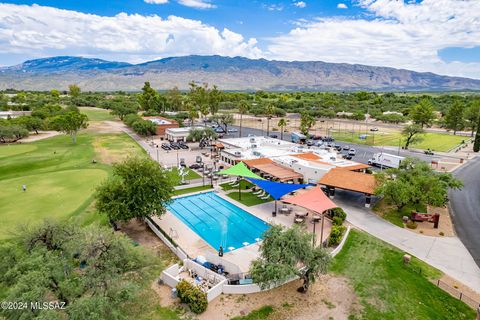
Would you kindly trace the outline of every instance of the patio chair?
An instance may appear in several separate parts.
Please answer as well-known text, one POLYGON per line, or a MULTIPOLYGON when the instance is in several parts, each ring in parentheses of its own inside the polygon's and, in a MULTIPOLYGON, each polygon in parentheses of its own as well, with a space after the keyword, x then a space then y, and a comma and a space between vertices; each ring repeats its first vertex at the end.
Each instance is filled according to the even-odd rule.
POLYGON ((266 195, 260 198, 260 199, 265 200, 269 199, 270 197, 269 193, 268 195, 267 193, 266 195))
POLYGON ((261 190, 263 191, 259 194, 257 194, 257 197, 260 198, 264 197, 266 193, 264 192, 266 191, 261 190))
POLYGON ((257 195, 258 195, 263 192, 265 192, 261 189, 259 189, 251 193, 257 195))

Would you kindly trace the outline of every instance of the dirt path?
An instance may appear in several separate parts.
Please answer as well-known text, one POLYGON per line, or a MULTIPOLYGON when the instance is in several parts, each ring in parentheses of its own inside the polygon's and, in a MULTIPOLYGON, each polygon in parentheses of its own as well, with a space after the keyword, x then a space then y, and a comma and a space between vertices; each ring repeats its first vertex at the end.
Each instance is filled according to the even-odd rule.
MULTIPOLYGON (((353 289, 345 278, 328 275, 323 275, 311 287, 310 291, 306 294, 297 293, 296 288, 300 286, 301 281, 296 281, 270 291, 246 295, 222 295, 209 303, 208 310, 195 319, 204 320, 223 320, 238 316, 245 315, 256 309, 269 305, 275 308, 271 318, 281 320, 294 319, 298 320, 331 319, 348 319, 349 315, 361 312, 361 307, 353 289)), ((152 288, 158 295, 163 306, 178 307, 178 302, 170 297, 171 288, 164 286, 160 286, 155 283, 152 288)))
POLYGON ((49 138, 62 134, 61 132, 53 131, 39 131, 39 133, 37 134, 32 134, 27 137, 20 140, 16 143, 28 143, 45 139, 49 138))

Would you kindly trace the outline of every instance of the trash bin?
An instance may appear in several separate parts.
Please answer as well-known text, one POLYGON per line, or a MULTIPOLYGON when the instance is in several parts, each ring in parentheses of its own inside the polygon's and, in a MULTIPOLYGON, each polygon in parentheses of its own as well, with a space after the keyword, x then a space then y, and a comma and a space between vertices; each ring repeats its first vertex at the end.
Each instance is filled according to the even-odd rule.
POLYGON ((178 298, 177 297, 177 290, 176 288, 172 288, 171 293, 171 297, 174 299, 178 298))

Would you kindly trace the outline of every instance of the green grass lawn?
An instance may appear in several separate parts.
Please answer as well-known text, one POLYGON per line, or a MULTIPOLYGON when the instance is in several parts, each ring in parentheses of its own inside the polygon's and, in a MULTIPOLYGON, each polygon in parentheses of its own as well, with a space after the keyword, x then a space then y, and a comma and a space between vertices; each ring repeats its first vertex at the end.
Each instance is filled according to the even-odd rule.
POLYGON ((108 162, 103 161, 104 157, 111 160, 129 153, 144 154, 141 148, 126 134, 97 134, 91 133, 79 133, 77 145, 74 145, 68 136, 62 135, 30 143, 6 146, 0 146, 0 189, 2 193, 0 200, 0 239, 9 238, 19 224, 36 223, 46 218, 57 219, 72 217, 79 219, 79 223, 83 224, 95 221, 105 221, 91 207, 93 196, 94 188, 111 173, 111 167, 108 162), (97 141, 109 141, 109 145, 104 146, 97 141), (24 183, 27 187, 27 192, 21 191, 24 183), (97 159, 97 163, 92 163, 93 159, 97 159))
MULTIPOLYGON (((368 139, 360 139, 360 135, 365 134, 365 132, 332 132, 332 136, 337 140, 351 143, 372 145, 379 146, 394 146, 396 147, 404 145, 404 140, 400 132, 382 133, 377 133, 369 132, 367 138, 368 139)), ((411 144, 410 148, 421 149, 430 149, 434 151, 438 151, 445 152, 462 143, 468 137, 437 133, 425 133, 423 136, 424 140, 416 144, 411 144)))
POLYGON ((272 314, 274 311, 273 307, 269 306, 264 306, 260 308, 249 313, 248 315, 235 317, 230 320, 262 320, 269 319, 272 314))
POLYGON ((356 230, 352 230, 342 250, 333 260, 331 269, 334 273, 345 276, 350 280, 363 308, 361 314, 353 315, 348 319, 384 319, 407 320, 414 319, 418 320, 427 319, 475 319, 475 312, 464 303, 454 298, 433 284, 428 280, 439 278, 442 274, 432 267, 413 257, 410 265, 404 265, 402 260, 403 252, 365 233, 356 230))
POLYGON ((407 216, 410 217, 412 211, 416 211, 422 213, 426 213, 427 209, 425 205, 419 204, 420 205, 411 204, 407 205, 399 210, 395 207, 387 206, 384 198, 376 204, 373 210, 380 216, 393 224, 403 228, 404 227, 403 220, 403 216, 407 216))
POLYGON ((183 189, 175 190, 174 194, 175 196, 187 194, 202 191, 211 189, 213 188, 209 185, 205 185, 207 186, 200 186, 183 189))
MULTIPOLYGON (((178 168, 174 167, 169 173, 170 177, 174 181, 175 185, 179 185, 181 181, 181 177, 180 177, 178 172, 178 168)), ((185 180, 190 180, 202 178, 203 177, 196 172, 188 168, 186 168, 187 175, 185 176, 185 180)), ((206 176, 205 178, 206 182, 209 181, 209 180, 206 176)))
POLYGON ((255 195, 250 192, 244 193, 241 194, 241 200, 239 200, 239 193, 234 191, 229 193, 228 192, 227 196, 234 200, 239 202, 247 206, 252 206, 268 202, 273 201, 273 198, 270 197, 266 200, 261 199, 259 198, 255 195))
POLYGON ((88 117, 90 121, 101 121, 114 120, 118 120, 118 118, 110 113, 110 110, 100 109, 94 109, 86 107, 80 107, 79 109, 81 113, 86 114, 88 117))
MULTIPOLYGON (((229 184, 229 182, 221 184, 220 183, 220 187, 225 191, 232 190, 238 190, 239 187, 238 186, 234 187, 229 184)), ((241 180, 240 183, 240 188, 243 190, 253 187, 253 184, 250 182, 245 180, 241 180)))

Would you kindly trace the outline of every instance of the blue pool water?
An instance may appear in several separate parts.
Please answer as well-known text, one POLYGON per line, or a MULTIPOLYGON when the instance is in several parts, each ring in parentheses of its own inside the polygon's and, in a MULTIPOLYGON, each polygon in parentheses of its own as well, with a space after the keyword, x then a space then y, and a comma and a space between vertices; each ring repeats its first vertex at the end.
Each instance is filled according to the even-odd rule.
POLYGON ((209 244, 217 250, 221 245, 226 252, 234 250, 259 241, 264 231, 269 228, 269 224, 227 201, 212 192, 203 193, 174 199, 166 208, 209 244))

